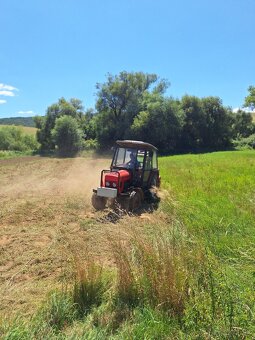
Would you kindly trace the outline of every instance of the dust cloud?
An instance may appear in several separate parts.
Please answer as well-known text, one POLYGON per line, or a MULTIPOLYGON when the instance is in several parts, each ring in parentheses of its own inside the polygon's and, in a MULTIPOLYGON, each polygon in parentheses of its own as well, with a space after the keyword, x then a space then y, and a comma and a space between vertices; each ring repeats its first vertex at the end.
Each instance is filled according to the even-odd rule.
POLYGON ((109 169, 110 161, 103 159, 99 159, 83 160, 78 158, 73 161, 70 167, 66 176, 66 177, 59 181, 58 185, 65 193, 70 194, 83 194, 86 198, 91 198, 92 193, 92 189, 98 187, 100 183, 101 170, 105 169, 109 169))
POLYGON ((67 158, 63 159, 36 157, 32 157, 29 159, 27 158, 22 161, 22 159, 10 160, 2 161, 0 165, 0 201, 12 198, 20 198, 27 199, 30 197, 36 198, 45 197, 59 197, 74 195, 83 195, 85 200, 90 200, 92 193, 92 189, 98 186, 100 182, 101 169, 108 169, 110 164, 110 160, 102 158, 95 159, 89 158, 67 158))

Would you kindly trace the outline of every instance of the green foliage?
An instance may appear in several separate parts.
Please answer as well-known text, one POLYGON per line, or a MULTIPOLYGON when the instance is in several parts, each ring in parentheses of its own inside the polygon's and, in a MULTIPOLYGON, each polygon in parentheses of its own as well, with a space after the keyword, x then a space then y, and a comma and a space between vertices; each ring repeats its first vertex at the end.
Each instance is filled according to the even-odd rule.
POLYGON ((83 141, 83 149, 88 150, 95 150, 99 149, 99 145, 97 141, 98 140, 93 139, 90 139, 83 141))
POLYGON ((232 119, 232 112, 228 109, 223 106, 220 98, 216 97, 207 97, 201 99, 202 109, 205 116, 206 124, 203 136, 203 146, 213 148, 219 148, 226 147, 231 145, 232 129, 231 131, 232 119))
POLYGON ((56 119, 55 126, 51 133, 52 135, 52 139, 60 152, 65 153, 77 151, 81 146, 82 144, 82 134, 81 130, 80 130, 76 119, 70 116, 65 115, 56 119))
MULTIPOLYGON (((73 98, 68 101, 64 98, 60 98, 58 102, 48 107, 46 113, 45 117, 38 117, 34 118, 37 129, 38 127, 37 135, 37 139, 41 146, 41 150, 51 150, 55 149, 56 141, 58 139, 58 145, 60 149, 64 151, 67 145, 67 150, 72 149, 72 148, 76 149, 80 143, 80 138, 81 136, 77 128, 81 126, 84 113, 83 112, 83 107, 81 101, 73 98), (70 129, 67 128, 67 119, 66 122, 66 126, 65 130, 67 134, 69 139, 65 146, 63 141, 56 130, 53 136, 53 130, 55 127, 56 122, 58 118, 63 116, 68 116, 76 121, 78 125, 76 129, 75 123, 69 123, 70 129), (77 131, 77 133, 74 132, 75 128, 77 131), (66 131, 69 130, 69 133, 66 131)), ((61 123, 62 127, 64 123, 61 123)), ((59 130, 59 127, 56 129, 59 130)))
POLYGON ((255 149, 255 134, 253 134, 248 137, 244 138, 241 137, 233 141, 233 144, 237 150, 244 150, 251 149, 255 149))
POLYGON ((38 148, 38 144, 36 141, 34 136, 32 135, 25 134, 20 128, 11 126, 6 126, 4 127, 0 127, 0 150, 13 151, 18 151, 22 152, 31 150, 35 150, 38 148))
POLYGON ((251 134, 255 132, 255 125, 253 122, 253 118, 251 114, 251 113, 240 110, 238 110, 238 112, 234 115, 233 130, 233 136, 234 138, 241 137, 247 137, 251 135, 251 134))
POLYGON ((157 93, 145 94, 143 104, 147 111, 141 111, 134 119, 131 129, 134 139, 146 140, 155 145, 163 152, 170 152, 175 150, 179 143, 183 120, 183 113, 177 101, 170 98, 165 98, 157 93))
POLYGON ((193 149, 203 147, 204 143, 204 137, 206 126, 206 117, 203 111, 201 100, 195 96, 191 96, 185 95, 181 100, 180 104, 182 109, 184 113, 184 122, 182 132, 182 148, 193 149))
MULTIPOLYGON (((185 95, 179 100, 163 96, 170 83, 154 74, 148 74, 141 72, 129 72, 123 71, 116 75, 108 74, 105 82, 96 84, 97 91, 96 112, 91 109, 84 111, 81 101, 73 98, 68 101, 61 97, 57 103, 53 104, 47 108, 45 117, 34 117, 34 121, 38 129, 37 134, 37 139, 41 146, 41 150, 54 150, 56 146, 56 132, 53 133, 57 119, 63 116, 69 116, 75 119, 85 141, 79 148, 109 149, 118 139, 134 139, 143 140, 156 145, 162 153, 173 153, 206 150, 217 150, 232 147, 231 141, 239 136, 246 137, 253 133, 255 128, 250 115, 244 112, 233 114, 230 108, 224 107, 220 98, 216 97, 199 98, 194 96, 185 95)), ((250 86, 250 96, 246 97, 247 104, 252 102, 254 88, 250 86)))
POLYGON ((110 146, 114 140, 122 138, 130 138, 130 128, 134 118, 136 117, 139 112, 143 110, 143 97, 150 89, 153 84, 155 85, 151 92, 162 94, 167 87, 167 82, 164 80, 159 80, 158 76, 154 74, 146 74, 141 72, 133 73, 129 73, 124 71, 115 76, 109 74, 105 83, 96 85, 98 90, 96 107, 98 114, 96 121, 96 132, 97 138, 101 146, 110 146))
POLYGON ((252 105, 255 105, 255 86, 249 86, 248 91, 249 93, 247 97, 245 97, 244 106, 248 107, 252 105))
POLYGON ((33 151, 29 151, 23 152, 25 151, 14 151, 0 150, 0 159, 4 159, 20 157, 26 155, 32 155, 33 153, 33 151))

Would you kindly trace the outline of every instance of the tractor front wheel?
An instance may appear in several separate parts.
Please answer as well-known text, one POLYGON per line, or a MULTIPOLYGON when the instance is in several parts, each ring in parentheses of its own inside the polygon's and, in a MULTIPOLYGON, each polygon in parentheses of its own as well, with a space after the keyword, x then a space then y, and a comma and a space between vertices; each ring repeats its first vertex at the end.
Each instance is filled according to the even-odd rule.
POLYGON ((104 197, 97 196, 97 194, 95 193, 93 193, 92 198, 92 206, 97 210, 103 210, 105 208, 107 199, 104 197))

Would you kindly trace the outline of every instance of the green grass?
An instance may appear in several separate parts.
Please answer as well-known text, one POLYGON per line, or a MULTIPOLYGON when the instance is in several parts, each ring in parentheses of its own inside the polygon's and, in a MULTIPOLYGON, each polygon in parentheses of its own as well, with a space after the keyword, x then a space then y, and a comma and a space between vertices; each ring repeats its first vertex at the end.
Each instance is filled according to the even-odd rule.
POLYGON ((240 249, 250 249, 255 240, 255 232, 254 234, 255 221, 254 217, 255 211, 255 151, 244 151, 242 152, 223 152, 200 155, 192 155, 161 158, 160 163, 161 175, 163 179, 163 185, 170 194, 170 205, 173 198, 175 214, 184 222, 189 231, 210 247, 211 250, 222 259, 227 256, 229 262, 229 256, 234 257, 240 257, 240 249))
POLYGON ((32 151, 14 151, 4 150, 0 150, 0 159, 6 159, 18 157, 27 156, 33 155, 35 153, 32 151))
MULTIPOLYGON (((141 219, 134 217, 126 223, 132 223, 128 237, 125 241, 108 235, 114 260, 114 269, 100 267, 89 256, 86 262, 75 259, 76 273, 73 283, 68 290, 53 294, 35 316, 29 320, 17 319, 12 322, 0 325, 0 331, 5 339, 55 338, 60 339, 222 339, 252 339, 255 333, 255 182, 255 151, 243 151, 241 152, 222 152, 206 154, 163 157, 159 159, 163 197, 159 211, 154 213, 155 219, 151 219, 144 223, 141 219)), ((67 201, 67 208, 76 207, 76 202, 67 201)))

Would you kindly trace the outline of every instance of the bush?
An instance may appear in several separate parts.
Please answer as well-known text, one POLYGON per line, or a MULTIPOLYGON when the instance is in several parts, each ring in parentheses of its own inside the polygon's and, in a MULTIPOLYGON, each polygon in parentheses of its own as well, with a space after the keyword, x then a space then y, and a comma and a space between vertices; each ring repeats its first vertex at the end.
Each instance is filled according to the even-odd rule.
POLYGON ((87 139, 89 140, 85 140, 83 143, 83 149, 88 150, 97 150, 99 147, 99 145, 96 139, 87 139))
POLYGON ((26 134, 19 128, 12 126, 6 126, 4 127, 0 127, 0 150, 13 151, 21 151, 21 152, 25 151, 34 150, 38 149, 38 144, 36 141, 35 136, 26 134))
POLYGON ((57 146, 59 151, 64 153, 78 151, 80 147, 81 149, 82 143, 82 134, 81 130, 80 130, 76 119, 70 116, 64 116, 61 117, 56 120, 55 128, 53 129, 52 134, 54 141, 57 146))
POLYGON ((233 143, 234 147, 238 150, 253 149, 255 149, 255 134, 253 134, 248 137, 244 138, 241 138, 233 141, 233 143))

